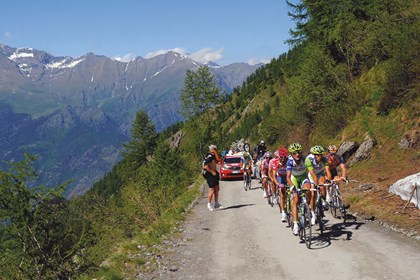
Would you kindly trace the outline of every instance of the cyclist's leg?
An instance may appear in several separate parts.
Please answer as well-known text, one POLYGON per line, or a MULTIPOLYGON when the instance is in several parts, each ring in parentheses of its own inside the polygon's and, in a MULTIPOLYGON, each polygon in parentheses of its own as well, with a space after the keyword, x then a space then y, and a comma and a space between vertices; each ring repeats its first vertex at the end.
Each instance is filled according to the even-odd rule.
POLYGON ((284 212, 285 208, 285 199, 286 195, 285 188, 286 181, 285 177, 277 176, 277 179, 279 183, 279 202, 279 206, 281 211, 284 212))
MULTIPOLYGON (((314 208, 315 202, 315 192, 313 191, 308 191, 307 193, 306 191, 306 196, 308 203, 309 201, 309 206, 311 210, 312 214, 314 212, 315 206, 314 208)), ((310 190, 311 188, 311 181, 307 178, 305 178, 302 182, 302 189, 305 189, 310 190)))
MULTIPOLYGON (((297 209, 298 201, 298 196, 296 191, 294 190, 291 194, 292 198, 293 196, 292 203, 292 210, 293 222, 296 223, 297 223, 298 219, 297 209)), ((300 187, 297 177, 296 177, 292 175, 291 178, 292 183, 295 188, 296 189, 300 187)))
POLYGON ((276 194, 276 187, 277 187, 274 181, 270 179, 271 183, 271 193, 274 197, 276 194))
MULTIPOLYGON (((324 184, 326 180, 325 174, 323 173, 322 173, 318 175, 318 180, 319 184, 324 184)), ((322 197, 325 201, 326 199, 326 187, 324 186, 321 187, 322 197)))
POLYGON ((262 174, 262 184, 264 192, 264 198, 268 197, 267 196, 267 177, 262 174))

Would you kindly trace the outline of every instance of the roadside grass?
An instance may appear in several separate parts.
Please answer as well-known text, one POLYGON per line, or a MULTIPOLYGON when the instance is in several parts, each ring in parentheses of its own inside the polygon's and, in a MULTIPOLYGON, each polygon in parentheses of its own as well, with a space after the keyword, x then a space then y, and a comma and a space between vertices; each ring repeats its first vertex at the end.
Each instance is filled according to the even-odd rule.
POLYGON ((136 275, 143 269, 147 270, 147 266, 151 260, 149 256, 157 250, 154 245, 160 244, 167 234, 176 234, 176 225, 184 219, 184 214, 193 201, 197 198, 200 193, 201 180, 197 180, 191 188, 176 198, 168 209, 162 213, 160 217, 146 228, 132 238, 128 238, 120 242, 116 245, 113 253, 109 256, 107 260, 103 261, 101 267, 98 271, 82 276, 80 279, 84 280, 96 278, 97 279, 135 279, 136 275))
POLYGON ((355 164, 348 169, 348 175, 351 181, 348 187, 343 187, 344 193, 344 200, 351 205, 350 212, 355 213, 361 218, 372 219, 409 231, 416 231, 420 236, 420 211, 412 204, 404 208, 406 202, 397 195, 389 193, 389 187, 401 178, 420 172, 420 151, 416 149, 400 149, 399 143, 403 135, 410 129, 416 129, 417 123, 405 108, 393 111, 388 116, 378 117, 373 109, 363 110, 344 131, 345 141, 357 141, 361 144, 366 134, 374 138, 377 142, 369 158, 355 164), (371 187, 362 187, 366 185, 371 187))

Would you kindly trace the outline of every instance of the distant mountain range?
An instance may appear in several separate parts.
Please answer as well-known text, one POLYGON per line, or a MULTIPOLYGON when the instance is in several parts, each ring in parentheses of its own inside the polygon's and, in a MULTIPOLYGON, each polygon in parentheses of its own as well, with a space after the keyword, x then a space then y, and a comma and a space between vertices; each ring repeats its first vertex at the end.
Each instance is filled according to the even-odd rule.
MULTIPOLYGON (((127 141, 133 119, 137 111, 144 109, 155 123, 158 131, 183 119, 178 112, 180 108, 179 95, 184 84, 185 72, 203 65, 182 54, 170 52, 147 59, 138 56, 129 62, 123 62, 91 53, 78 58, 53 56, 43 51, 30 48, 14 48, 0 43, 0 125, 0 159, 4 161, 19 160, 25 151, 38 155, 37 168, 42 184, 55 185, 69 179, 75 179, 68 190, 68 196, 80 194, 84 192, 119 160, 121 144, 127 141)), ((241 85, 245 79, 261 65, 249 65, 245 63, 236 63, 226 66, 208 63, 221 88, 228 94, 236 87, 241 85)))

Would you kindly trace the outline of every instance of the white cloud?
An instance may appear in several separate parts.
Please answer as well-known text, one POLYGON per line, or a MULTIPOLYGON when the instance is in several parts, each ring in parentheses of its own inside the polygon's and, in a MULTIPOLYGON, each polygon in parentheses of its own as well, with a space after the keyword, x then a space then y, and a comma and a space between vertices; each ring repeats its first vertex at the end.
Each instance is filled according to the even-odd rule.
POLYGON ((270 60, 266 59, 256 60, 258 59, 250 59, 246 62, 250 65, 255 65, 261 63, 266 64, 270 62, 270 60))
POLYGON ((137 56, 133 55, 135 54, 129 53, 125 55, 120 57, 114 57, 115 60, 123 62, 128 62, 132 60, 137 56))
POLYGON ((215 62, 221 60, 223 57, 223 51, 225 50, 221 49, 214 50, 211 48, 204 48, 196 52, 192 53, 188 53, 185 49, 181 48, 176 48, 172 49, 162 49, 157 51, 151 52, 145 55, 145 58, 149 58, 172 51, 182 54, 189 57, 194 60, 201 63, 205 63, 211 61, 215 62))
POLYGON ((188 55, 187 54, 185 50, 186 49, 180 48, 176 48, 172 49, 163 49, 156 51, 147 53, 145 56, 145 58, 150 58, 166 53, 170 51, 176 52, 184 55, 188 55))
POLYGON ((14 35, 10 32, 5 32, 4 35, 8 40, 10 38, 14 35))
POLYGON ((205 48, 189 55, 192 59, 199 62, 204 63, 211 61, 215 62, 221 60, 223 57, 223 49, 214 50, 210 48, 205 48))

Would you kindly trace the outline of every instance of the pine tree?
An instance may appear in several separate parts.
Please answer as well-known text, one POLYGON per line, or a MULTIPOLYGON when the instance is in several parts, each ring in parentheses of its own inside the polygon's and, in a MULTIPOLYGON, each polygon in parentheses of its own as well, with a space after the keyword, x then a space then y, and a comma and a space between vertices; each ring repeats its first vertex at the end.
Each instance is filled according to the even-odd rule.
POLYGON ((130 131, 131 135, 131 140, 127 143, 123 145, 126 150, 123 157, 131 164, 129 164, 134 170, 147 162, 147 157, 153 154, 156 145, 157 135, 155 125, 151 120, 145 111, 142 110, 137 113, 132 127, 130 131))
POLYGON ((223 97, 220 90, 215 81, 215 76, 210 71, 209 66, 203 66, 198 68, 196 72, 191 70, 187 70, 183 88, 180 95, 181 101, 181 114, 187 119, 200 114, 206 111, 213 106, 223 101, 223 97))
POLYGON ((68 202, 63 198, 62 194, 67 183, 53 188, 38 186, 29 188, 28 183, 37 179, 32 163, 36 157, 27 154, 22 162, 11 162, 9 170, 0 170, 0 279, 69 279, 76 270, 78 265, 73 260, 80 250, 84 231, 83 226, 79 227, 71 217, 73 213, 69 213, 68 202))

